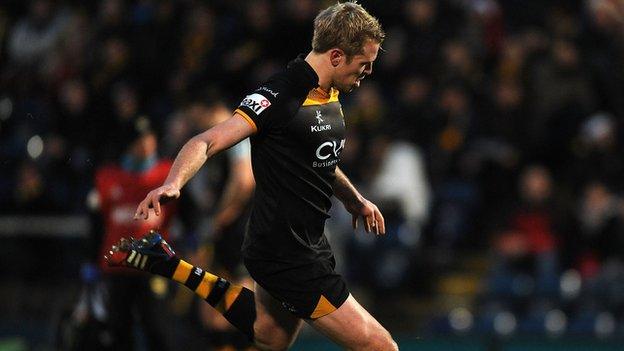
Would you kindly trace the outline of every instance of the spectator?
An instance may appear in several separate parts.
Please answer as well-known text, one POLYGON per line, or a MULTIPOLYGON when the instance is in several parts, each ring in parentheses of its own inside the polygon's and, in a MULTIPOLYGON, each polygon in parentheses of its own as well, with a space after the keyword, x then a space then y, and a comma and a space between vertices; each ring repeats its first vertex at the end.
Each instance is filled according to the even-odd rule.
POLYGON ((493 297, 506 299, 524 297, 528 295, 546 298, 553 298, 557 292, 557 288, 559 268, 557 247, 560 243, 560 236, 558 232, 558 213, 555 207, 554 190, 550 174, 545 168, 538 166, 530 166, 523 171, 520 181, 520 202, 514 205, 509 213, 508 218, 494 238, 494 260, 491 275, 489 279, 489 288, 493 297))
POLYGON ((587 295, 595 308, 601 310, 622 311, 624 307, 624 300, 621 293, 623 286, 621 282, 624 275, 624 252, 622 248, 624 244, 624 222, 622 218, 622 200, 612 193, 604 183, 596 182, 590 182, 585 186, 579 209, 580 227, 580 242, 577 246, 577 259, 576 264, 584 280, 587 295))
POLYGON ((23 19, 16 24, 9 39, 9 57, 14 64, 22 66, 36 65, 42 63, 41 60, 45 59, 58 44, 67 25, 67 19, 66 14, 62 11, 58 10, 52 2, 48 0, 37 0, 31 2, 29 16, 23 19))
POLYGON ((374 140, 372 149, 375 154, 373 158, 378 165, 372 175, 368 191, 370 197, 376 200, 384 214, 388 239, 383 242, 363 235, 347 236, 352 241, 349 253, 349 270, 353 278, 371 288, 380 296, 386 297, 389 292, 398 293, 403 286, 418 285, 409 281, 412 270, 416 269, 418 250, 423 243, 423 231, 428 220, 431 192, 422 155, 419 149, 405 141, 394 141, 381 137, 374 140))
POLYGON ((134 350, 134 338, 137 322, 141 324, 149 350, 164 350, 169 349, 164 326, 159 323, 167 310, 160 304, 152 291, 150 277, 128 269, 111 269, 104 260, 104 254, 122 237, 131 233, 139 235, 155 228, 167 237, 169 224, 175 211, 172 203, 165 207, 159 217, 153 216, 151 221, 133 221, 135 204, 139 201, 138 197, 143 197, 148 188, 161 184, 166 177, 171 166, 171 161, 157 158, 157 138, 146 117, 139 117, 131 121, 130 129, 125 130, 124 140, 125 150, 121 158, 114 164, 103 166, 96 173, 93 205, 101 216, 101 222, 95 223, 93 228, 96 234, 101 228, 103 237, 97 249, 97 263, 102 271, 105 286, 108 296, 107 324, 111 334, 112 350, 134 350))
POLYGON ((621 146, 618 140, 617 135, 616 123, 612 115, 604 113, 597 113, 590 116, 581 126, 577 135, 576 142, 572 155, 573 159, 567 172, 567 180, 570 184, 572 188, 580 188, 590 181, 598 179, 617 190, 622 190, 620 178, 624 175, 624 164, 621 159, 621 146))

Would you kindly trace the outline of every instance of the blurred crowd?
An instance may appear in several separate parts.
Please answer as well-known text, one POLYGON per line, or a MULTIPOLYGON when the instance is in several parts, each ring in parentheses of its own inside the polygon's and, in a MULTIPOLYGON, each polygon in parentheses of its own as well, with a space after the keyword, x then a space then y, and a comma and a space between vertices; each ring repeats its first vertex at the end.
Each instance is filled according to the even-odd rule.
MULTIPOLYGON (((371 75, 356 92, 341 95, 349 135, 340 166, 367 196, 379 203, 388 220, 389 235, 383 241, 351 232, 345 213, 336 210, 328 230, 348 279, 380 296, 401 291, 421 296, 431 292, 436 275, 453 268, 464 254, 482 256, 488 263, 479 297, 470 309, 500 322, 500 315, 528 321, 525 331, 532 331, 530 321, 551 316, 553 310, 580 321, 568 329, 593 330, 592 319, 611 314, 615 326, 624 312, 624 162, 622 144, 624 113, 624 5, 618 0, 409 0, 359 1, 381 21, 388 35, 371 75)), ((205 117, 218 101, 233 110, 245 95, 298 54, 309 52, 313 19, 320 9, 333 1, 295 0, 280 1, 108 0, 89 2, 66 0, 6 1, 0 5, 0 213, 14 215, 85 214, 87 197, 97 168, 118 158, 128 142, 123 132, 138 115, 148 116, 158 133, 161 156, 173 157, 187 139, 207 127, 205 117), (206 111, 197 114, 198 101, 206 111)))

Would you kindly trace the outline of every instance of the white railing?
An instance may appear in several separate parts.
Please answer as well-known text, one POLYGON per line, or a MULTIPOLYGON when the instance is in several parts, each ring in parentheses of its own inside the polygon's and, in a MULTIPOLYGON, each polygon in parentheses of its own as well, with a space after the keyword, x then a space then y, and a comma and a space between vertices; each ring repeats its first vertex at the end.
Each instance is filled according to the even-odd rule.
POLYGON ((86 238, 89 232, 90 225, 88 216, 0 216, 0 237, 16 237, 20 236, 39 237, 79 238, 86 238))

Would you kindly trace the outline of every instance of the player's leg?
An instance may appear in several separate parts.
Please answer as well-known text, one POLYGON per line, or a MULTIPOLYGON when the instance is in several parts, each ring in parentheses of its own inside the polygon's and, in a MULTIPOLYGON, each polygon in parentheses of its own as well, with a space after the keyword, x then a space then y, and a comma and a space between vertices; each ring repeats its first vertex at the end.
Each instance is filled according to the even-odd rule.
POLYGON ((316 319, 307 321, 311 326, 340 345, 350 350, 364 351, 391 350, 398 350, 397 345, 392 338, 389 332, 357 302, 350 294, 347 299, 338 309, 331 313, 316 319))
MULTIPOLYGON (((249 340, 244 334, 234 327, 218 311, 207 304, 200 304, 198 307, 198 316, 201 320, 202 328, 206 334, 214 351, 227 350, 258 350, 251 346, 253 341, 249 340)), ((220 271, 219 276, 223 277, 237 285, 241 285, 251 290, 254 290, 254 282, 250 277, 235 278, 225 272, 220 271)))
POLYGON ((266 291, 256 283, 255 286, 257 319, 254 324, 255 338, 256 345, 262 349, 269 350, 286 350, 293 344, 302 326, 302 320, 295 316, 285 309, 279 301, 275 299, 266 291))
MULTIPOLYGON (((198 256, 204 260, 194 261, 195 266, 210 267, 210 271, 234 284, 241 285, 251 290, 254 290, 254 282, 249 276, 242 263, 241 250, 247 220, 237 220, 221 229, 210 245, 203 245, 200 250, 206 254, 198 256)), ((217 311, 207 304, 200 304, 199 309, 199 314, 202 324, 215 351, 236 349, 237 350, 250 349, 250 340, 243 334, 235 328, 217 311)))
POLYGON ((225 317, 233 325, 248 336, 250 340, 254 340, 254 323, 256 315, 254 292, 239 285, 232 284, 228 281, 196 267, 177 257, 171 248, 161 237, 158 233, 152 231, 139 241, 123 239, 118 245, 114 245, 106 258, 110 266, 124 266, 139 269, 171 279, 186 286, 205 300, 225 317))

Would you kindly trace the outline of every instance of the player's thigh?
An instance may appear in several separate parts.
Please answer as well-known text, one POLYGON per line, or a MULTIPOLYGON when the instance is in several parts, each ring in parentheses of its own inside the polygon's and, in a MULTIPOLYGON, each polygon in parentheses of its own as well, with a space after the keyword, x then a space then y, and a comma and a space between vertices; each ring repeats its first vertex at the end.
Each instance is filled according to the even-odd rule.
POLYGON ((257 316, 254 325, 255 340, 259 345, 272 350, 286 349, 294 342, 302 326, 302 320, 292 314, 283 307, 280 302, 272 297, 269 293, 256 283, 255 286, 256 312, 257 316))
POLYGON ((348 298, 336 311, 314 320, 310 320, 309 324, 317 330, 345 348, 353 350, 396 350, 397 347, 388 331, 358 303, 350 294, 348 298))

